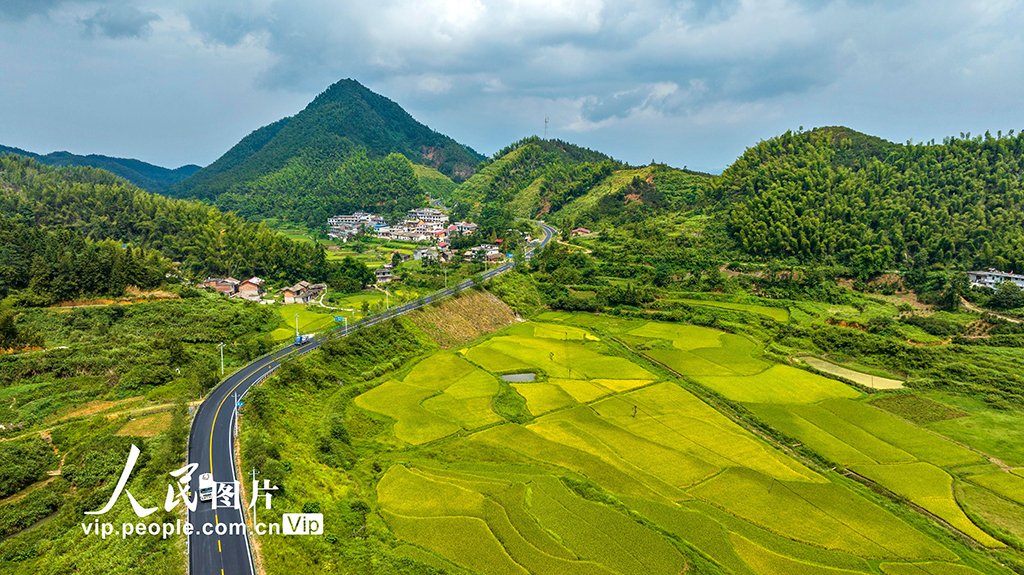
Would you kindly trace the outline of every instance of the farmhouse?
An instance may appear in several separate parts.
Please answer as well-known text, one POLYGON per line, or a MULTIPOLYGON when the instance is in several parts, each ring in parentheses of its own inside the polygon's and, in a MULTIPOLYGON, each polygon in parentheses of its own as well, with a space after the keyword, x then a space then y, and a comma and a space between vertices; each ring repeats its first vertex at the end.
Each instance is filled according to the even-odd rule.
POLYGON ((388 283, 394 280, 392 271, 393 267, 389 264, 386 264, 375 270, 375 274, 377 283, 388 283))
POLYGON ((305 304, 314 299, 326 290, 326 284, 311 284, 306 281, 301 281, 293 286, 287 287, 280 290, 283 295, 284 304, 289 304, 298 303, 305 304))
POLYGON ((207 288, 213 288, 219 292, 230 296, 236 292, 240 283, 237 279, 230 277, 225 278, 207 278, 202 285, 207 288))
POLYGON ((583 235, 591 234, 592 233, 589 229, 583 228, 576 228, 571 231, 571 237, 577 237, 583 235))
POLYGON ((1004 272, 990 268, 985 271, 968 271, 967 275, 972 286, 995 288, 1001 283, 1005 281, 1010 281, 1016 284, 1020 287, 1024 287, 1024 275, 1004 272))
POLYGON ((257 277, 253 277, 242 282, 238 285, 235 297, 238 297, 251 300, 259 300, 265 291, 263 285, 266 282, 262 279, 257 277))

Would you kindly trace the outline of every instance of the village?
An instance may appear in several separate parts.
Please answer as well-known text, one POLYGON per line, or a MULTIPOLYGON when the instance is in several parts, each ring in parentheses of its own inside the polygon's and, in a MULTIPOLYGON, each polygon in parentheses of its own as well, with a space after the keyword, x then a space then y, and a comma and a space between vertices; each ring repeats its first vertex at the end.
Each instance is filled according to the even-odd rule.
MULTIPOLYGON (((357 292, 329 290, 327 284, 311 282, 309 278, 289 278, 297 283, 280 287, 280 280, 269 283, 263 278, 207 277, 200 286, 230 298, 250 301, 263 305, 275 304, 280 314, 291 326, 294 319, 298 327, 287 333, 283 330, 274 336, 279 340, 301 331, 316 331, 341 318, 351 321, 446 286, 449 278, 460 281, 489 267, 499 265, 512 256, 502 245, 503 239, 496 238, 488 242, 479 236, 477 223, 462 221, 453 222, 440 208, 412 208, 398 223, 390 224, 382 216, 363 212, 335 216, 327 219, 327 237, 334 241, 327 244, 329 259, 354 254, 357 260, 367 264, 373 275, 373 281, 357 292)), ((531 242, 530 235, 519 232, 519 238, 531 242)))
POLYGON ((478 224, 469 222, 449 223, 449 217, 438 208, 416 208, 409 211, 405 219, 390 227, 382 216, 361 212, 327 218, 328 237, 344 242, 349 241, 361 233, 369 233, 379 238, 400 240, 411 242, 445 241, 453 235, 470 235, 476 232, 478 224))

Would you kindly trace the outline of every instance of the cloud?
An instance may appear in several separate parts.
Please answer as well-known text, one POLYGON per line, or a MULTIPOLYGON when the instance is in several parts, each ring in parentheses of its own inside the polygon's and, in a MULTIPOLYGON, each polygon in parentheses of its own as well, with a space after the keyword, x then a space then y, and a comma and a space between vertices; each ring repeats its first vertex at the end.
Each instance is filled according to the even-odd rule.
POLYGON ((0 20, 23 20, 35 15, 42 15, 47 13, 51 9, 62 3, 65 0, 2 0, 0 3, 0 20))
POLYGON ((81 21, 90 33, 114 39, 131 38, 138 38, 143 36, 151 30, 151 23, 160 19, 159 15, 151 11, 144 11, 134 6, 126 5, 113 5, 100 8, 95 14, 81 21))
MULTIPOLYGON (((1024 80, 1023 0, 485 0, 376 0, 372 3, 313 0, 0 0, 0 51, 19 56, 0 63, 0 76, 10 79, 11 89, 0 94, 0 126, 17 124, 18 106, 49 89, 50 109, 60 109, 59 95, 86 103, 101 81, 126 87, 121 93, 159 109, 178 109, 184 101, 203 108, 197 117, 231 114, 233 135, 248 120, 248 130, 275 118, 269 110, 294 112, 332 82, 350 76, 400 103, 418 119, 481 150, 495 150, 524 135, 541 132, 548 115, 550 135, 574 138, 627 160, 648 161, 651 156, 678 164, 724 166, 751 143, 793 127, 846 123, 897 141, 928 139, 962 131, 1009 130, 1024 113, 1017 89, 1024 80), (152 91, 138 80, 150 73, 178 79, 152 91), (111 70, 110 74, 91 81, 87 70, 111 70), (104 42, 106 38, 136 38, 134 42, 104 42), (224 70, 237 70, 228 83, 224 70)), ((117 98, 89 102, 117 117, 117 98)), ((200 133, 209 127, 184 116, 175 121, 200 133)), ((139 130, 137 138, 148 146, 154 130, 139 130)), ((74 125, 75 117, 54 118, 53 126, 74 125)))

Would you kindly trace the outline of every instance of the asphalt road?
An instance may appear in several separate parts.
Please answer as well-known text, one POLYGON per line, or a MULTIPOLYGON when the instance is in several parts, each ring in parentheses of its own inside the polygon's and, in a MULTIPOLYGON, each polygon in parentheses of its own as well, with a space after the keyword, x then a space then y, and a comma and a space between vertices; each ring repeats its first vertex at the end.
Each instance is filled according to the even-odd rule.
MULTIPOLYGON (((473 286, 473 280, 466 280, 454 286, 361 320, 335 330, 326 338, 312 342, 300 347, 292 346, 263 357, 226 378, 201 405, 193 421, 189 440, 188 461, 199 465, 192 477, 192 494, 198 494, 198 477, 211 471, 215 482, 244 482, 251 487, 251 477, 245 474, 238 476, 234 465, 233 448, 235 427, 236 401, 243 397, 250 387, 260 381, 276 368, 284 357, 309 352, 331 338, 344 336, 364 327, 376 324, 425 306, 473 286)), ((213 508, 213 503, 198 501, 196 512, 190 512, 189 521, 195 530, 189 538, 189 573, 196 575, 222 575, 255 574, 248 536, 240 528, 245 524, 241 512, 232 506, 213 508)), ((557 230, 545 224, 538 223, 544 232, 544 238, 526 253, 528 258, 549 242, 557 230)), ((509 262, 480 274, 484 281, 511 270, 514 264, 509 262)))

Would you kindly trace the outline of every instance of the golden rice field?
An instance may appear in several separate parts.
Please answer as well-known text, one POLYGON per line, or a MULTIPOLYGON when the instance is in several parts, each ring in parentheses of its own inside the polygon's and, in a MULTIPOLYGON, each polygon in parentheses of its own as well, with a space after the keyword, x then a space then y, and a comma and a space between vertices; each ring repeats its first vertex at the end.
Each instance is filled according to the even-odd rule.
MULTIPOLYGON (((861 392, 838 381, 761 358, 759 344, 745 336, 692 326, 561 314, 544 316, 549 321, 515 324, 461 350, 437 352, 355 399, 356 406, 387 418, 394 451, 375 488, 383 521, 401 542, 404 555, 483 574, 580 574, 607 575, 703 573, 777 574, 997 573, 991 563, 948 538, 911 511, 897 512, 836 472, 813 468, 711 407, 672 373, 747 407, 755 416, 812 449, 930 511, 982 545, 994 548, 1001 546, 958 509, 950 467, 981 463, 979 455, 862 402, 861 392), (516 397, 523 414, 512 423, 494 407, 516 397), (535 381, 502 382, 501 374, 535 373, 535 381), (614 339, 644 344, 643 356, 632 354, 614 339)), ((1024 479, 1004 474, 997 477, 979 476, 972 486, 1010 496, 1024 496, 1024 479)))

